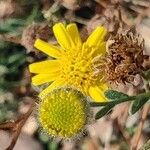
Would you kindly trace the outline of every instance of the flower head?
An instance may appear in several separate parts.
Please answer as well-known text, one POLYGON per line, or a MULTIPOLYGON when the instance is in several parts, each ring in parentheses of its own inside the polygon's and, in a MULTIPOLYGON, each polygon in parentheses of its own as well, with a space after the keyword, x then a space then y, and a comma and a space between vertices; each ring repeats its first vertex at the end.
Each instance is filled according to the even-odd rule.
POLYGON ((106 63, 105 71, 107 79, 108 82, 113 83, 128 83, 133 82, 134 78, 136 74, 140 74, 147 68, 144 68, 144 63, 149 56, 145 55, 144 52, 144 41, 142 37, 135 31, 134 32, 129 30, 129 31, 121 33, 117 33, 114 37, 113 35, 108 42, 112 43, 108 46, 108 50, 106 55, 106 59, 105 63, 106 63))
POLYGON ((69 88, 59 88, 61 89, 54 90, 43 99, 42 100, 39 110, 39 121, 41 124, 44 130, 51 136, 62 138, 72 138, 74 137, 83 131, 88 122, 89 116, 89 106, 85 96, 80 92, 76 90, 69 88))
POLYGON ((103 93, 107 88, 103 81, 104 72, 102 68, 101 71, 97 72, 94 67, 93 62, 96 57, 102 58, 106 52, 106 43, 104 40, 106 33, 106 29, 103 27, 97 27, 89 37, 86 42, 83 43, 80 38, 78 30, 76 24, 70 24, 65 27, 62 23, 57 23, 59 24, 54 25, 53 30, 56 38, 60 46, 55 46, 45 42, 39 39, 37 39, 34 45, 35 47, 55 59, 51 60, 41 61, 43 62, 34 63, 29 66, 30 72, 38 74, 32 78, 32 83, 35 85, 40 85, 49 82, 53 82, 38 95, 41 97, 43 97, 48 94, 52 90, 62 86, 69 86, 77 89, 87 95, 90 95, 94 100, 99 101, 106 101, 105 97, 103 93))

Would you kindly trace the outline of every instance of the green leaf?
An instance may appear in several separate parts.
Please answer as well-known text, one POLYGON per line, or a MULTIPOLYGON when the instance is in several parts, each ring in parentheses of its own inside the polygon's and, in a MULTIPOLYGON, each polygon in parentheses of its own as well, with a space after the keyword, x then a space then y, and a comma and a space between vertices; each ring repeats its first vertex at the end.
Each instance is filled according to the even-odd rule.
POLYGON ((8 73, 9 70, 8 69, 6 66, 0 64, 0 77, 5 74, 8 73))
POLYGON ((105 106, 99 111, 98 111, 95 117, 95 119, 99 119, 110 112, 115 105, 125 102, 130 101, 132 101, 136 99, 136 96, 127 96, 129 97, 124 97, 120 99, 118 99, 115 101, 111 101, 104 103, 95 103, 97 102, 90 103, 90 106, 92 107, 105 106))
POLYGON ((97 107, 111 105, 111 104, 114 105, 112 104, 116 105, 124 102, 131 101, 135 100, 136 98, 136 96, 130 96, 126 97, 123 97, 119 99, 117 99, 114 101, 100 102, 90 102, 90 106, 93 107, 97 107))
POLYGON ((1 21, 0 24, 0 33, 6 33, 7 32, 12 33, 16 33, 17 28, 19 27, 23 27, 25 23, 25 21, 21 19, 10 18, 4 21, 1 21))
POLYGON ((42 143, 47 143, 49 141, 49 137, 45 134, 40 131, 38 133, 39 138, 42 143))
POLYGON ((121 92, 120 92, 113 90, 106 90, 108 91, 104 91, 106 92, 104 93, 106 97, 107 98, 111 100, 115 100, 123 98, 128 98, 129 96, 121 92))
POLYGON ((39 4, 37 3, 35 4, 34 4, 33 8, 30 14, 27 18, 26 20, 26 24, 29 25, 38 17, 39 13, 39 4))
POLYGON ((109 104, 101 109, 102 110, 98 111, 95 117, 95 119, 99 119, 110 112, 115 105, 115 103, 111 103, 109 104))
POLYGON ((48 150, 58 150, 58 143, 54 141, 52 141, 48 143, 48 150))
POLYGON ((137 96, 134 102, 133 102, 130 110, 131 114, 135 114, 146 102, 150 99, 150 94, 149 93, 147 94, 141 94, 137 96))

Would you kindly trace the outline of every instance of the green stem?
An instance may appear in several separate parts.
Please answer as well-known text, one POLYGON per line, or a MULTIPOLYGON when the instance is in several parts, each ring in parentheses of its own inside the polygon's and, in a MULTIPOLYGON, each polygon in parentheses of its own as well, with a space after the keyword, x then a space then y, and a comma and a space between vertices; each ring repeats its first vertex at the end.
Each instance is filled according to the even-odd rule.
POLYGON ((90 106, 93 107, 105 106, 108 105, 113 104, 117 104, 128 101, 132 101, 135 100, 136 96, 131 96, 131 97, 119 99, 111 101, 105 102, 90 102, 90 106))
POLYGON ((135 100, 137 97, 146 96, 150 97, 150 92, 145 92, 147 93, 142 93, 136 96, 131 96, 119 99, 113 100, 114 101, 102 102, 90 102, 90 106, 93 107, 97 107, 109 105, 116 105, 124 102, 131 101, 135 100))

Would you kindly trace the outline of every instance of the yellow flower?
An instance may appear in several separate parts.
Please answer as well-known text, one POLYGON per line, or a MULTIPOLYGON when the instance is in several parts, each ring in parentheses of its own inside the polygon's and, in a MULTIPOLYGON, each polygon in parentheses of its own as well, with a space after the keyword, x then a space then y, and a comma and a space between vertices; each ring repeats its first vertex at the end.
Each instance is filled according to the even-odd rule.
POLYGON ((43 129, 44 130, 51 136, 62 138, 73 138, 78 135, 82 133, 82 132, 86 127, 90 120, 89 120, 91 115, 89 113, 90 108, 85 96, 80 92, 76 90, 69 88, 62 88, 54 90, 43 99, 42 100, 39 109, 39 121, 43 129))
POLYGON ((104 40, 106 33, 106 29, 103 27, 97 27, 84 43, 81 40, 76 24, 70 24, 65 27, 62 23, 57 23, 59 24, 54 25, 53 30, 55 36, 60 46, 56 46, 45 42, 39 39, 37 39, 34 45, 35 47, 49 56, 55 58, 52 60, 48 60, 31 64, 29 67, 30 72, 37 74, 32 79, 32 83, 35 85, 39 85, 50 82, 50 85, 39 94, 39 97, 44 97, 54 89, 58 88, 62 86, 69 86, 77 89, 94 99, 96 101, 107 101, 104 95, 104 91, 107 90, 107 86, 103 82, 104 73, 102 72, 97 73, 93 65, 94 58, 104 56, 106 52, 106 43, 104 40))

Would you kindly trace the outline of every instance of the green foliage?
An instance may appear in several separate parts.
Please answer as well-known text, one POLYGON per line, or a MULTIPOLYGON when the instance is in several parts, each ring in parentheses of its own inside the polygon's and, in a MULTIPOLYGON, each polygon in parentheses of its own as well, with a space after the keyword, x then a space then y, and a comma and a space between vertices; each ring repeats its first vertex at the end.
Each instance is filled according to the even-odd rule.
POLYGON ((17 111, 18 107, 18 103, 14 99, 15 96, 13 92, 16 89, 14 88, 20 86, 21 82, 20 81, 22 77, 23 69, 23 68, 25 65, 26 57, 24 48, 15 44, 13 44, 6 42, 2 42, 1 40, 0 45, 0 93, 2 102, 1 100, 0 103, 0 122, 3 122, 7 120, 12 119, 15 114, 17 111), (9 95, 12 95, 10 99, 9 95))
POLYGON ((23 27, 25 23, 26 22, 22 19, 10 18, 4 21, 0 21, 0 33, 16 33, 17 28, 19 27, 23 27))
POLYGON ((137 129, 137 127, 138 126, 134 125, 128 128, 126 128, 126 130, 131 137, 133 136, 137 129))
POLYGON ((39 0, 17 0, 19 4, 20 4, 22 8, 22 12, 21 14, 6 18, 5 19, 0 21, 0 35, 1 33, 0 40, 0 98, 1 96, 0 103, 0 123, 3 122, 7 121, 11 119, 14 119, 18 111, 18 107, 19 105, 18 101, 19 93, 18 94, 21 85, 22 87, 22 79, 24 78, 23 73, 25 69, 26 65, 26 57, 27 57, 25 48, 17 44, 15 44, 8 42, 2 41, 3 35, 3 33, 6 37, 16 37, 21 39, 22 33, 27 26, 32 24, 32 22, 41 22, 43 19, 43 15, 40 8, 41 6, 41 1, 39 0))
POLYGON ((125 98, 129 97, 129 96, 121 92, 120 92, 113 90, 106 90, 108 91, 104 91, 106 92, 104 93, 107 99, 114 100, 120 99, 121 98, 125 98))
MULTIPOLYGON (((20 46, 6 42, 0 41, 0 97, 4 94, 10 93, 14 96, 8 100, 7 97, 4 101, 0 99, 0 123, 13 118, 17 111, 18 107, 18 102, 16 98, 12 98, 17 96, 15 90, 22 84, 21 81, 23 77, 23 72, 26 65, 26 56, 25 49, 20 46)), ((21 36, 23 31, 25 27, 32 24, 32 22, 43 22, 43 15, 41 9, 41 0, 17 0, 23 7, 23 14, 14 18, 6 18, 4 21, 0 20, 0 34, 15 35, 21 36)), ((149 99, 150 95, 148 93, 144 93, 136 96, 132 96, 132 97, 120 92, 112 90, 105 91, 105 95, 110 101, 101 103, 92 102, 90 103, 91 107, 101 107, 94 118, 98 119, 106 115, 117 105, 121 103, 129 101, 134 101, 132 102, 131 113, 133 114, 137 112, 149 99)), ((43 145, 45 150, 54 150, 59 149, 59 143, 50 139, 47 135, 40 132, 40 134, 38 138, 43 145)), ((64 21, 64 20, 69 22, 66 17, 63 18, 63 11, 67 11, 59 4, 58 7, 52 10, 51 14, 49 18, 49 23, 52 24, 61 20, 64 21)), ((92 16, 88 9, 87 11, 84 10, 76 14, 79 15, 92 17, 92 16)), ((119 142, 120 150, 128 150, 129 148, 125 143, 119 142)), ((149 141, 139 150, 150 150, 150 141, 149 141)), ((146 80, 150 80, 150 69, 144 73, 146 80)), ((127 129, 130 135, 134 134, 136 127, 131 128, 127 129)))
POLYGON ((49 138, 47 134, 40 132, 38 132, 38 137, 40 140, 41 141, 43 142, 41 143, 45 143, 49 142, 49 138))
POLYGON ((29 3, 27 3, 23 1, 21 2, 20 2, 23 6, 24 7, 30 9, 28 10, 25 9, 26 13, 25 13, 21 16, 14 18, 8 18, 3 21, 0 21, 0 33, 6 33, 18 35, 20 34, 20 36, 24 28, 25 27, 29 25, 33 22, 39 22, 43 20, 44 19, 42 13, 40 9, 40 3, 37 1, 29 1, 29 3), (27 6, 28 4, 28 8, 27 6))
MULTIPOLYGON (((115 106, 121 103, 129 101, 133 101, 135 98, 135 96, 128 96, 124 97, 124 96, 119 99, 114 100, 116 101, 110 101, 105 103, 105 106, 98 111, 95 117, 95 119, 99 119, 110 112, 113 108, 115 106)), ((98 107, 98 104, 97 105, 98 107)))
POLYGON ((15 114, 14 111, 16 111, 18 108, 18 103, 13 101, 14 102, 6 101, 4 103, 0 103, 0 123, 13 118, 14 114, 15 114))
POLYGON ((98 111, 95 117, 95 119, 99 119, 110 112, 111 110, 115 105, 115 103, 111 103, 109 104, 101 109, 102 110, 98 111))
POLYGON ((130 112, 132 113, 130 114, 134 114, 147 102, 150 98, 150 94, 149 93, 147 94, 142 94, 138 95, 134 101, 133 102, 131 106, 130 112))
POLYGON ((0 42, 0 91, 9 91, 14 87, 18 86, 19 84, 19 82, 18 82, 21 78, 22 73, 23 69, 23 67, 25 64, 26 59, 25 50, 23 47, 17 45, 11 44, 7 42, 0 42))
POLYGON ((49 142, 48 145, 48 150, 58 150, 58 146, 57 142, 53 141, 51 142, 49 142))
POLYGON ((150 98, 150 92, 140 94, 136 96, 129 96, 123 93, 118 92, 113 90, 108 90, 110 91, 106 91, 105 94, 106 97, 112 100, 113 101, 103 102, 94 102, 90 103, 90 106, 93 107, 102 107, 97 113, 95 117, 95 119, 99 119, 110 112, 113 108, 114 107, 119 104, 125 102, 129 101, 133 101, 131 108, 131 114, 133 114, 137 112, 150 98))
MULTIPOLYGON (((14 44, 8 42, 0 41, 0 91, 3 92, 9 91, 14 87, 19 86, 20 83, 19 82, 22 76, 23 67, 24 67, 26 59, 26 56, 25 49, 21 46, 14 44)), ((24 28, 25 27, 32 23, 34 21, 41 21, 43 18, 42 13, 40 9, 40 1, 38 0, 37 1, 31 0, 27 2, 27 1, 22 0, 17 2, 21 5, 25 12, 22 15, 15 18, 7 18, 3 21, 0 21, 0 32, 1 34, 5 33, 6 34, 21 35, 24 28)))
POLYGON ((48 135, 40 131, 39 133, 38 131, 38 138, 41 142, 43 145, 45 150, 57 150, 58 148, 58 142, 54 141, 56 140, 50 139, 48 135))
POLYGON ((132 97, 131 97, 126 94, 113 90, 106 90, 108 91, 104 91, 106 92, 104 93, 107 99, 112 101, 102 102, 91 102, 90 105, 91 107, 95 107, 102 106, 111 105, 112 107, 115 106, 115 105, 129 100, 129 102, 131 98, 132 100, 132 97))

